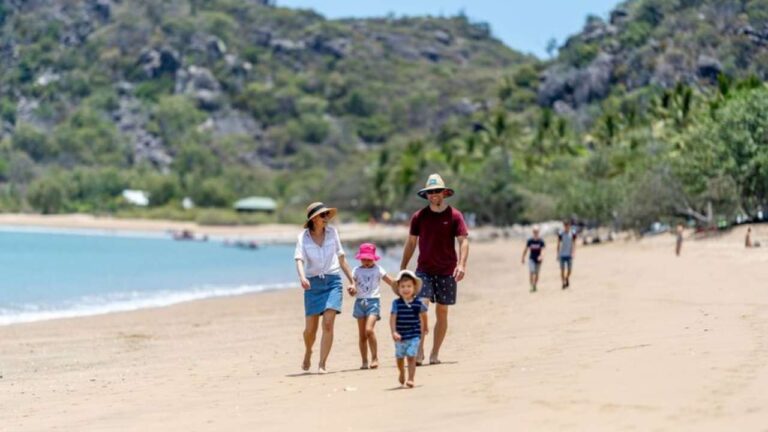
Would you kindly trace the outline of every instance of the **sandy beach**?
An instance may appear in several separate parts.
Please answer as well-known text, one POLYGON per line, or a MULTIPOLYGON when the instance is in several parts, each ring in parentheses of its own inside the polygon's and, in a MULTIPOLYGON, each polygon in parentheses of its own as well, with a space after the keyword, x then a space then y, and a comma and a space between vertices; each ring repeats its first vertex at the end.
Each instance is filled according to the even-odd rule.
MULTIPOLYGON (((415 390, 398 389, 391 339, 385 319, 377 325, 382 368, 360 372, 356 325, 351 316, 352 301, 345 299, 344 314, 338 317, 328 376, 301 373, 303 310, 300 289, 192 302, 159 309, 0 327, 0 431, 93 431, 350 430, 391 431, 410 430, 681 431, 768 430, 768 288, 768 247, 744 249, 742 228, 717 238, 685 241, 681 258, 674 257, 674 236, 664 235, 640 241, 621 241, 578 249, 571 289, 562 292, 550 237, 538 294, 528 293, 526 266, 519 263, 523 240, 472 243, 467 279, 459 285, 459 304, 452 309, 449 332, 441 356, 444 364, 418 368, 415 390)), ((754 238, 768 245, 768 227, 756 227, 754 238)), ((393 295, 383 289, 386 311, 393 295)))
MULTIPOLYGON (((174 231, 188 230, 198 237, 208 236, 214 239, 247 239, 265 242, 288 243, 295 243, 300 227, 288 224, 271 224, 232 226, 210 226, 189 222, 162 220, 134 219, 103 217, 84 214, 41 215, 36 214, 0 214, 0 227, 26 228, 35 229, 95 230, 103 232, 130 232, 163 233, 174 231)), ((340 225, 345 241, 403 239, 408 231, 406 226, 359 223, 345 223, 340 225)))

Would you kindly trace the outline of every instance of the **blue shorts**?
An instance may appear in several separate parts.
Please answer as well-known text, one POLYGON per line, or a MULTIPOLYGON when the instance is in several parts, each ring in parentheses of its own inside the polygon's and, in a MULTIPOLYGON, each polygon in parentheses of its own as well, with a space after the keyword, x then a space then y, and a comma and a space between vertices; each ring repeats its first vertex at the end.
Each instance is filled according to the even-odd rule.
POLYGON ((329 309, 335 310, 337 314, 341 312, 343 294, 342 296, 343 286, 341 276, 332 274, 320 276, 309 277, 310 289, 304 291, 305 316, 309 316, 320 315, 329 309))
POLYGON ((419 337, 408 339, 395 342, 395 350, 396 358, 400 359, 406 357, 416 357, 420 343, 421 338, 419 337))
POLYGON ((532 273, 538 274, 540 271, 541 265, 542 263, 538 261, 529 259, 529 272, 532 273))
POLYGON ((355 302, 353 310, 353 317, 358 319, 365 318, 369 316, 376 316, 378 321, 380 318, 380 298, 358 298, 355 302))
POLYGON ((568 270, 572 270, 573 260, 572 256, 560 256, 559 258, 561 270, 567 268, 568 270))
POLYGON ((455 279, 452 275, 433 275, 417 270, 416 275, 422 280, 423 284, 419 297, 428 299, 429 301, 443 305, 455 305, 457 297, 457 283, 455 279))

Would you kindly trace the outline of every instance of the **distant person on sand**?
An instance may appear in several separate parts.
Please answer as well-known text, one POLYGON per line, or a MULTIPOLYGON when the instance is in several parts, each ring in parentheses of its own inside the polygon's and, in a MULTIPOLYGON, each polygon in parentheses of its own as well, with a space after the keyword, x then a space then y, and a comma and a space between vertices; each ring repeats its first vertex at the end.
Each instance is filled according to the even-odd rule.
POLYGON ((526 253, 530 256, 528 261, 530 278, 530 292, 537 292, 537 282, 538 284, 540 270, 543 259, 543 255, 542 253, 545 247, 545 243, 540 236, 540 229, 538 225, 534 225, 532 229, 532 237, 527 240, 525 248, 522 255, 521 263, 525 264, 526 253))
POLYGON ((558 234, 558 242, 557 244, 558 258, 560 266, 562 289, 567 289, 569 286, 569 279, 572 271, 573 261, 575 254, 577 233, 572 228, 570 220, 563 220, 563 229, 558 234))
MULTIPOLYGON (((401 264, 401 270, 405 270, 418 244, 419 252, 416 275, 423 281, 423 288, 420 295, 425 301, 436 303, 436 320, 434 329, 433 344, 429 360, 430 364, 440 364, 439 352, 447 332, 449 306, 456 304, 457 284, 464 278, 469 249, 468 230, 461 212, 447 204, 444 200, 454 194, 454 190, 447 187, 439 174, 431 174, 428 178, 425 187, 418 192, 418 196, 428 201, 429 205, 414 213, 411 219, 409 236, 404 248, 401 264), (459 247, 458 257, 456 251, 456 243, 457 239, 459 247)), ((416 364, 421 364, 424 360, 424 340, 422 339, 416 364)))
POLYGON ((372 243, 362 243, 356 256, 361 264, 353 269, 354 284, 348 287, 349 294, 356 297, 352 316, 357 319, 359 335, 359 348, 362 360, 361 369, 376 369, 379 365, 377 346, 377 341, 374 329, 375 324, 380 318, 380 283, 383 279, 388 285, 393 286, 394 281, 381 266, 376 263, 380 258, 376 252, 376 246, 372 243), (371 363, 368 362, 368 351, 370 347, 371 363))
POLYGON ((395 345, 395 350, 400 384, 410 388, 414 387, 415 381, 416 357, 418 353, 420 342, 428 333, 427 312, 426 304, 418 297, 423 285, 422 280, 415 274, 409 270, 402 270, 397 276, 394 290, 398 298, 393 301, 390 319, 390 327, 395 345), (406 381, 405 366, 406 359, 408 368, 408 377, 406 381))
POLYGON ((354 290, 354 282, 352 272, 345 258, 345 254, 337 230, 327 224, 335 217, 338 209, 326 207, 322 202, 314 202, 307 207, 307 219, 304 225, 305 229, 299 234, 294 256, 299 280, 304 291, 305 323, 304 333, 305 353, 301 368, 305 371, 310 370, 312 350, 320 322, 322 316, 322 333, 318 373, 326 373, 326 362, 333 344, 335 315, 341 313, 343 285, 340 273, 343 269, 354 290))
POLYGON ((745 247, 747 248, 760 247, 760 242, 758 241, 752 241, 751 237, 752 231, 752 230, 751 226, 747 228, 747 230, 745 238, 745 247))
POLYGON ((676 246, 675 253, 676 251, 676 256, 680 256, 683 242, 683 237, 684 229, 682 224, 678 224, 676 228, 676 246))

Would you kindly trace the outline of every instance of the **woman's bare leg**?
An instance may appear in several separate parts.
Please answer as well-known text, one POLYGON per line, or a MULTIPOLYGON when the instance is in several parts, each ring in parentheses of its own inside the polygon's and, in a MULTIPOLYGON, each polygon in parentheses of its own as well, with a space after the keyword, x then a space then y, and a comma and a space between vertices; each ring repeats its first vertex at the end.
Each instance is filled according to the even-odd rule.
POLYGON ((337 313, 334 309, 326 309, 322 316, 322 331, 320 355, 319 372, 324 374, 326 371, 326 362, 330 352, 333 343, 335 318, 337 313))
POLYGON ((315 341, 320 319, 319 314, 314 316, 307 316, 305 320, 305 328, 303 333, 303 337, 305 345, 305 350, 304 359, 302 365, 302 370, 307 371, 310 369, 311 363, 312 348, 315 341))

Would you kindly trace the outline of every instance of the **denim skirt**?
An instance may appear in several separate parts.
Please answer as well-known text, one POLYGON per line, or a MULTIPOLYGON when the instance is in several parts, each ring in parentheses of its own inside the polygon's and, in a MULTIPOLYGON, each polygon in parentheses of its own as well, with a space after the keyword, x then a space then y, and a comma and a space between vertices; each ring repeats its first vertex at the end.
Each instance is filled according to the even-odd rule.
POLYGON ((343 285, 341 276, 336 274, 328 274, 319 276, 311 277, 308 279, 310 283, 310 289, 304 291, 305 316, 309 316, 320 315, 329 309, 335 310, 337 314, 341 313, 343 293, 343 285))

